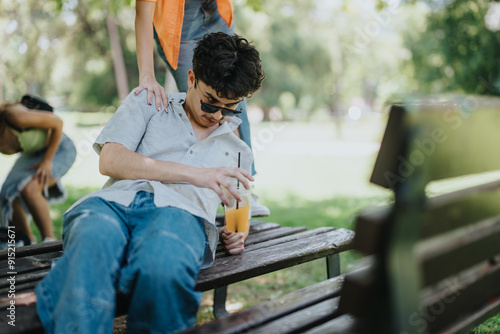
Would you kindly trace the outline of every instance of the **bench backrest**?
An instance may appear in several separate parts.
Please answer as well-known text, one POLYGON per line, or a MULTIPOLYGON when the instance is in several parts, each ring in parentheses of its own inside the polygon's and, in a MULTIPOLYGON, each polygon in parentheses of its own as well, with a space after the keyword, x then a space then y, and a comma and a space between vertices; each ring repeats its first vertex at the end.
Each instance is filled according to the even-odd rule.
MULTIPOLYGON (((357 220, 354 248, 367 255, 368 266, 347 275, 342 291, 339 312, 352 315, 358 319, 359 332, 388 333, 432 333, 444 331, 455 332, 471 328, 500 311, 500 265, 497 261, 500 253, 500 180, 484 181, 485 177, 476 175, 476 185, 467 185, 472 180, 459 180, 467 186, 434 196, 429 190, 429 182, 500 170, 500 99, 492 98, 465 97, 441 99, 437 98, 417 99, 392 106, 387 126, 371 179, 373 183, 394 190, 394 204, 389 207, 377 209, 361 214, 357 220)), ((456 181, 441 184, 441 191, 457 183, 456 181)))

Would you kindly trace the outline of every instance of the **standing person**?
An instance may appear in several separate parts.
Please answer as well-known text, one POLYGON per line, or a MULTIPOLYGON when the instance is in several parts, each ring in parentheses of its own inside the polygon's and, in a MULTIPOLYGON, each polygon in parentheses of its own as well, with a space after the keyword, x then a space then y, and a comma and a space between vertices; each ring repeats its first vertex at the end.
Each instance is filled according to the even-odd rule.
POLYGON ((40 233, 43 241, 51 241, 55 239, 48 201, 55 200, 64 200, 66 193, 59 180, 69 169, 75 161, 76 151, 74 144, 62 131, 63 123, 54 113, 46 111, 29 109, 20 103, 6 103, 0 106, 0 153, 10 155, 19 153, 19 156, 5 180, 0 191, 1 210, 0 215, 0 227, 5 228, 10 224, 16 228, 16 238, 24 234, 27 240, 16 240, 20 246, 36 242, 35 238, 29 226, 27 215, 29 211, 40 233))
POLYGON ((194 51, 193 69, 188 71, 188 89, 186 93, 169 94, 167 106, 160 112, 144 103, 148 95, 144 91, 139 94, 130 93, 106 125, 94 144, 94 148, 99 154, 99 170, 110 178, 103 189, 88 195, 77 202, 65 214, 63 220, 63 255, 36 289, 37 311, 46 333, 111 333, 116 306, 116 290, 129 300, 127 323, 128 333, 172 333, 193 326, 201 299, 201 292, 194 290, 199 269, 212 265, 219 237, 231 255, 240 253, 244 250, 245 233, 228 233, 225 227, 218 231, 214 221, 220 202, 229 203, 221 187, 227 188, 236 199, 242 199, 227 178, 237 178, 248 190, 253 179, 250 170, 253 158, 250 148, 233 133, 241 121, 233 116, 239 112, 236 108, 240 101, 258 89, 264 77, 258 51, 242 37, 220 33, 206 35, 194 51))
MULTIPOLYGON (((201 40, 205 34, 215 32, 223 32, 229 34, 234 34, 233 14, 232 0, 136 0, 136 18, 135 22, 136 34, 137 57, 139 72, 139 86, 136 90, 136 95, 143 90, 147 90, 147 104, 155 104, 156 109, 160 110, 161 102, 166 107, 167 99, 163 86, 158 83, 155 77, 153 55, 153 46, 156 41, 158 51, 174 78, 180 92, 186 92, 188 88, 187 83, 187 73, 192 66, 193 50, 197 42, 201 40)), ((237 108, 244 111, 237 116, 243 121, 235 132, 251 149, 251 142, 250 127, 247 114, 247 103, 245 98, 237 108)), ((252 217, 267 216, 271 213, 268 208, 258 202, 258 196, 252 195, 251 213, 252 217)), ((257 174, 252 164, 252 175, 257 174)))

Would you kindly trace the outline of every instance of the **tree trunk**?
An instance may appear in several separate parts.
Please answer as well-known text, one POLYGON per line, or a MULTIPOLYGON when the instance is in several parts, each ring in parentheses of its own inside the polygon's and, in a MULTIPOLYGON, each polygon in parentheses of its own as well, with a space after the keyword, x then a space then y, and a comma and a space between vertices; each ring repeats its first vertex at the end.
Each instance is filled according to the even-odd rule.
POLYGON ((270 114, 271 108, 269 107, 265 107, 263 108, 263 112, 264 118, 263 116, 263 121, 268 122, 272 119, 270 119, 270 114))
POLYGON ((129 92, 128 80, 127 75, 119 34, 118 28, 113 16, 110 12, 108 12, 106 20, 111 46, 113 63, 116 83, 118 93, 120 100, 125 99, 129 92))
POLYGON ((0 66, 0 102, 1 102, 5 101, 4 96, 4 88, 3 81, 4 75, 3 70, 3 66, 0 66))

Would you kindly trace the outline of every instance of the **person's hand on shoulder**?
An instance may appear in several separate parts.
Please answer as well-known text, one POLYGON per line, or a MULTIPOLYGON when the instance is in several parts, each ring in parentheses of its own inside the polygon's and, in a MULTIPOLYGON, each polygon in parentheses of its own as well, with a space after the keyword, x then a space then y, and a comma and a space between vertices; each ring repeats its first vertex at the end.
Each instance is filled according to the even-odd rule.
POLYGON ((147 89, 147 101, 148 105, 152 105, 153 101, 153 95, 155 98, 155 102, 156 106, 155 106, 158 111, 160 111, 162 102, 165 109, 167 108, 168 99, 165 91, 163 87, 157 82, 155 78, 150 76, 145 76, 147 77, 141 79, 139 87, 134 91, 135 95, 138 95, 142 90, 147 89))
POLYGON ((146 1, 136 1, 135 33, 136 37, 137 60, 139 72, 139 86, 135 91, 136 95, 146 88, 147 92, 147 104, 152 105, 154 95, 155 99, 155 107, 160 112, 162 101, 166 111, 168 100, 164 88, 159 84, 155 78, 154 71, 154 59, 153 54, 154 46, 153 19, 155 10, 156 2, 146 1))

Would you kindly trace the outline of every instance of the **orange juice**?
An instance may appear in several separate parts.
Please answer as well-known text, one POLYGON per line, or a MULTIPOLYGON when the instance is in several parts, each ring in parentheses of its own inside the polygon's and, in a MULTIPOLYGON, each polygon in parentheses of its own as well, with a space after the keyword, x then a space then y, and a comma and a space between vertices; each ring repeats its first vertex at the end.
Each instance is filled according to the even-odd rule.
POLYGON ((226 227, 229 232, 244 232, 248 231, 249 227, 249 204, 244 206, 240 206, 237 210, 236 208, 226 209, 225 212, 225 221, 226 227))

